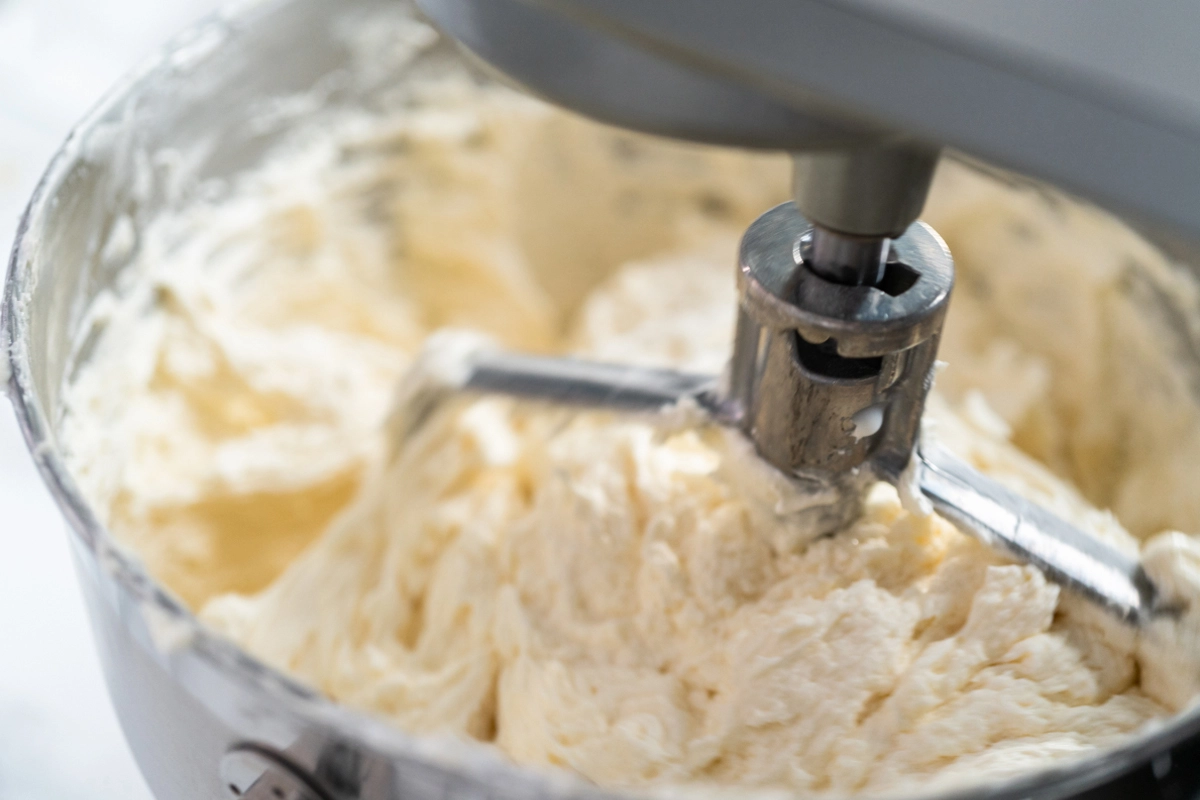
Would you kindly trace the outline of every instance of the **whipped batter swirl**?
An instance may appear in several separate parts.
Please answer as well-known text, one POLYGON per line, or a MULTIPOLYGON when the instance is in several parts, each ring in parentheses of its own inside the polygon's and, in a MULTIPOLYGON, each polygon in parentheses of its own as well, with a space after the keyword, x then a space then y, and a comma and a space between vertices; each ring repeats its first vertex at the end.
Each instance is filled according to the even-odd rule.
MULTIPOLYGON (((860 520, 837 535, 812 541, 789 520, 806 499, 758 459, 739 434, 715 428, 664 429, 620 416, 549 409, 497 398, 463 400, 429 422, 401 452, 391 448, 386 421, 398 381, 425 338, 445 326, 479 331, 510 347, 718 372, 728 354, 734 314, 733 259, 740 229, 787 193, 781 159, 664 143, 587 123, 507 92, 450 79, 428 86, 428 102, 394 119, 350 125, 280 157, 220 202, 195 207, 150 230, 120 292, 104 296, 90 313, 105 328, 89 364, 70 387, 64 437, 74 473, 113 531, 208 622, 256 654, 342 702, 380 714, 413 733, 448 732, 491 744, 523 764, 568 769, 607 787, 676 785, 869 794, 997 778, 1108 747, 1191 703, 1200 673, 1192 614, 1137 635, 1061 592, 1034 568, 1011 563, 877 485, 860 520)), ((1200 494, 1191 487, 1200 457, 1200 421, 1187 371, 1179 368, 1187 331, 1165 331, 1155 303, 1191 304, 1196 289, 1137 237, 1101 213, 944 164, 925 218, 949 241, 960 275, 942 353, 948 363, 927 415, 939 439, 987 473, 1131 553, 1141 548, 1151 576, 1186 607, 1200 594, 1200 546, 1187 532, 1200 531, 1200 494)))

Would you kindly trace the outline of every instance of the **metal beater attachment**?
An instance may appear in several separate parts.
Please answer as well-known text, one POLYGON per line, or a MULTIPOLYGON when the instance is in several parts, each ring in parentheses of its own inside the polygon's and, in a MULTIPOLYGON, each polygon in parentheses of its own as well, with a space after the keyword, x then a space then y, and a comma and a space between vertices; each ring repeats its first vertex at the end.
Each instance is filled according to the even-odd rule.
POLYGON ((760 456, 816 495, 837 499, 805 509, 810 527, 817 534, 840 530, 859 513, 862 491, 872 480, 887 480, 911 496, 919 496, 965 532, 1025 562, 1037 565, 1053 580, 1096 601, 1126 621, 1139 625, 1158 612, 1156 592, 1135 558, 1131 558, 988 479, 941 448, 918 445, 922 412, 932 381, 938 343, 954 279, 951 256, 933 229, 914 220, 922 209, 938 153, 922 145, 901 141, 795 155, 796 202, 777 206, 754 222, 742 238, 738 266, 738 318, 730 369, 725 377, 508 353, 481 346, 443 343, 428 350, 403 390, 408 396, 399 406, 397 439, 402 442, 447 398, 460 391, 499 393, 569 405, 635 412, 674 410, 673 420, 692 410, 700 420, 735 426, 752 439, 760 456))
POLYGON ((753 223, 742 240, 738 272, 739 312, 729 382, 729 399, 741 409, 741 428, 755 441, 759 454, 784 472, 842 490, 843 502, 825 512, 820 528, 836 530, 858 513, 858 485, 878 473, 897 481, 914 449, 953 281, 953 262, 943 242, 928 226, 915 221, 924 204, 938 152, 909 141, 794 155, 796 203, 777 207, 753 223))
MULTIPOLYGON (((901 473, 884 467, 877 475, 870 467, 889 461, 864 462, 864 466, 846 473, 793 472, 802 481, 798 491, 838 487, 839 501, 818 509, 814 524, 829 531, 858 511, 858 490, 872 479, 886 479, 904 492, 920 494, 939 513, 965 533, 1021 561, 1039 566, 1050 579, 1096 602, 1127 623, 1140 625, 1168 609, 1160 607, 1157 593, 1137 561, 992 480, 937 445, 921 444, 913 451, 901 473)), ((400 448, 448 399, 463 393, 494 393, 560 405, 648 414, 677 424, 681 418, 746 428, 747 416, 742 408, 720 392, 718 376, 507 352, 487 347, 445 347, 436 342, 427 347, 420 360, 438 362, 438 370, 419 369, 405 380, 392 424, 395 441, 400 448)))
POLYGON ((789 203, 767 213, 751 226, 742 243, 739 276, 739 312, 729 383, 729 397, 741 410, 741 427, 754 440, 761 455, 779 469, 798 476, 853 477, 869 460, 881 473, 896 477, 906 466, 915 443, 953 279, 952 261, 939 237, 919 222, 890 244, 878 284, 849 285, 829 280, 810 266, 809 255, 821 236, 789 203))

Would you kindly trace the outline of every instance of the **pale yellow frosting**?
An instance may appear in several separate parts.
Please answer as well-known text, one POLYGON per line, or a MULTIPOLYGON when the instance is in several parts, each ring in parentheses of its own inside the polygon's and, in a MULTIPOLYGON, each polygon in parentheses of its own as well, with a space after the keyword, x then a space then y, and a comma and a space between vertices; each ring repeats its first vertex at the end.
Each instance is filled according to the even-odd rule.
MULTIPOLYGON (((401 449, 385 433, 394 388, 425 337, 444 325, 481 331, 512 347, 719 372, 728 354, 734 310, 733 264, 739 232, 754 215, 786 197, 787 163, 778 158, 674 145, 596 126, 509 93, 450 80, 429 86, 427 105, 386 122, 356 123, 282 157, 224 199, 163 222, 147 236, 128 280, 91 312, 105 328, 90 363, 70 388, 64 436, 74 472, 114 532, 208 622, 254 653, 343 702, 380 714, 413 733, 448 732, 488 742, 523 764, 568 768, 607 787, 689 784, 871 793, 997 778, 1110 746, 1189 703, 1200 674, 1192 615, 1139 635, 934 518, 906 512, 891 486, 874 487, 861 520, 837 535, 811 542, 788 518, 796 490, 758 460, 739 434, 716 428, 669 428, 619 416, 526 406, 504 398, 467 399, 436 416, 401 449)), ((1200 427, 1186 355, 1190 335, 1161 309, 1191 309, 1193 290, 1143 241, 1098 212, 944 164, 926 215, 954 251, 960 274, 942 353, 948 364, 928 409, 932 433, 988 473, 1130 552, 1159 530, 1200 531, 1200 427)), ((1200 546, 1184 534, 1165 534, 1145 544, 1147 569, 1179 603, 1200 595, 1200 546)))

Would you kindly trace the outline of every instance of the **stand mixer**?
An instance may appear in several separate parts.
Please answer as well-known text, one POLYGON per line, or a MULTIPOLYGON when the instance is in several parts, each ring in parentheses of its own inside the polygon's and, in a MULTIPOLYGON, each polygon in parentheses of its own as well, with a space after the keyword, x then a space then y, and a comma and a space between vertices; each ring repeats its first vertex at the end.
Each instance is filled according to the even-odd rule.
MULTIPOLYGON (((685 12, 662 3, 613 0, 421 0, 420 6, 467 49, 522 87, 592 117, 626 127, 702 142, 789 150, 794 168, 794 201, 766 212, 744 233, 738 261, 738 318, 730 366, 721 378, 498 352, 487 348, 431 353, 428 358, 458 359, 446 391, 494 392, 567 404, 649 412, 692 403, 718 422, 739 427, 754 443, 758 454, 815 498, 805 512, 816 533, 834 532, 854 518, 869 480, 890 480, 919 505, 930 506, 969 534, 1043 570, 1051 579, 1096 601, 1126 621, 1139 625, 1166 609, 1136 561, 992 481, 932 442, 920 442, 920 422, 954 279, 952 258, 936 232, 918 220, 944 143, 1029 168, 1131 212, 1186 231, 1198 228, 1197 207, 1164 209, 1161 196, 1143 196, 1149 176, 1125 174, 1147 145, 1123 150, 1118 128, 1100 128, 1084 109, 1057 108, 1058 137, 1049 143, 1030 137, 1046 88, 1014 79, 1003 106, 1010 118, 1000 130, 986 120, 948 114, 956 99, 977 105, 988 81, 971 82, 936 65, 946 46, 966 43, 965 31, 928 25, 963 22, 939 3, 757 3, 749 9, 724 0, 688 4, 685 12), (1047 144, 1076 142, 1087 143, 1064 162, 1047 159, 1047 144), (1114 154, 1138 153, 1124 164, 1114 154), (929 28, 904 31, 918 21, 929 28), (1088 162, 1100 155, 1107 168, 1088 162)), ((1086 35, 1063 43, 1076 64, 1040 73, 1048 83, 1093 67, 1086 35)), ((1010 25, 1037 22, 1042 8, 990 12, 1010 25)), ((1174 174, 1163 179, 1170 190, 1194 194, 1200 182, 1185 188, 1174 174)), ((1097 7, 1092 22, 1115 21, 1120 9, 1097 7)), ((1168 172, 1165 152, 1150 160, 1168 172)))
MULTIPOLYGON (((1110 550, 980 475, 927 441, 917 445, 916 428, 953 279, 949 257, 937 236, 915 220, 936 151, 946 148, 1062 186, 1133 221, 1169 250, 1200 239, 1200 134, 1200 8, 1160 1, 1051 4, 1036 0, 742 0, 421 0, 427 13, 485 62, 552 101, 620 126, 704 142, 798 153, 798 204, 770 211, 746 233, 738 263, 740 319, 732 370, 725 378, 523 355, 473 347, 433 366, 460 369, 441 389, 519 393, 546 400, 645 412, 673 408, 663 419, 712 421, 744 430, 764 458, 829 502, 813 507, 814 528, 829 530, 854 512, 861 481, 893 480, 975 535, 989 536, 1137 624, 1162 613, 1135 560, 1110 550)), ((62 387, 78 365, 74 343, 92 341, 79 313, 125 274, 107 247, 116 208, 135 212, 135 233, 163 213, 179 175, 143 169, 152 155, 196 152, 199 178, 235 182, 289 140, 298 121, 322 125, 324 110, 293 101, 317 91, 339 112, 375 108, 416 71, 462 59, 440 43, 414 62, 373 71, 378 83, 348 84, 346 74, 377 55, 348 49, 340 33, 414 20, 409 0, 273 0, 241 4, 184 35, 113 91, 80 125, 50 165, 20 224, 0 310, 0 373, 38 469, 60 509, 114 706, 147 783, 156 797, 333 800, 520 798, 613 800, 624 795, 524 767, 468 743, 430 741, 301 685, 206 627, 109 532, 63 459, 57 431, 62 387), (246 130, 263 108, 288 110, 272 130, 246 130)), ((1193 706, 1108 748, 997 783, 916 794, 943 800, 1109 800, 1194 797, 1200 782, 1200 710, 1193 706)), ((1200 368, 1200 348, 1179 353, 1182 367, 1200 368)), ((1182 325, 1196 321, 1190 305, 1178 313, 1182 325)))

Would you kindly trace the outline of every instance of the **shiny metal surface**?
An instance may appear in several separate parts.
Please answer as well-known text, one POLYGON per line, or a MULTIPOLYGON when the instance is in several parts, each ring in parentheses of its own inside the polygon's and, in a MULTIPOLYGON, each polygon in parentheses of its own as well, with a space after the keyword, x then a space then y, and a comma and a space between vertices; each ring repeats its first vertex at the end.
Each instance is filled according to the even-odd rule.
POLYGON ((836 283, 857 286, 876 286, 883 280, 890 248, 890 239, 885 237, 868 237, 848 236, 826 229, 814 226, 806 250, 801 253, 803 261, 817 274, 836 283))
POLYGON ((937 333, 953 281, 952 263, 944 243, 928 226, 915 222, 906 235, 892 242, 890 260, 900 264, 925 264, 931 269, 922 279, 895 293, 877 287, 844 285, 821 280, 797 280, 796 265, 804 260, 803 247, 811 226, 787 203, 765 213, 746 231, 741 243, 737 276, 739 296, 753 303, 761 325, 798 330, 808 341, 821 342, 834 338, 838 355, 849 358, 860 358, 907 349, 937 333))
POLYGON ((333 800, 318 784, 301 769, 294 766, 277 754, 252 746, 237 746, 227 752, 221 761, 220 772, 228 797, 249 800, 333 800))
POLYGON ((916 480, 922 494, 932 502, 935 510, 965 532, 1021 561, 1038 566, 1050 579, 1097 602, 1122 619, 1135 625, 1145 623, 1158 613, 1172 613, 1158 607, 1157 593, 1135 557, 1127 556, 975 470, 942 447, 926 444, 916 452, 916 480))
MULTIPOLYGON (((103 258, 105 241, 121 213, 127 213, 138 233, 162 211, 189 202, 210 178, 231 179, 257 167, 293 125, 319 124, 323 111, 310 105, 280 103, 316 87, 330 108, 378 109, 407 79, 460 64, 452 48, 440 48, 412 63, 377 65, 372 84, 353 81, 357 62, 338 32, 368 23, 377 33, 412 10, 400 0, 272 0, 243 4, 237 13, 211 20, 183 37, 119 86, 79 127, 54 159, 23 217, 0 308, 0 354, 9 361, 8 389, 33 460, 62 510, 113 701, 151 791, 164 800, 212 800, 226 795, 220 765, 228 751, 251 744, 283 754, 306 773, 340 786, 341 797, 371 800, 430 800, 446 798, 617 798, 571 777, 519 768, 482 746, 410 736, 376 718, 339 706, 214 635, 118 545, 93 512, 63 464, 56 429, 60 413, 60 391, 89 332, 81 327, 81 310, 102 291, 115 285, 126 262, 103 258), (248 133, 245 121, 266 105, 284 109, 277 126, 248 133), (191 173, 172 173, 169 161, 142 157, 170 151, 197 154, 191 173)), ((1190 740, 1200 731, 1200 710, 1194 710, 1113 750, 989 787, 927 795, 944 799, 1057 800, 1109 785, 1122 793, 1088 797, 1150 797, 1198 762, 1190 740)), ((56 529, 28 535, 61 535, 56 529)))
POLYGON ((692 398, 702 407, 717 411, 717 378, 713 376, 595 362, 569 358, 553 359, 509 352, 481 350, 472 358, 467 379, 462 388, 474 392, 504 394, 572 406, 595 407, 634 412, 656 412, 678 404, 685 398, 692 398))
POLYGON ((871 460, 898 472, 908 462, 917 434, 953 283, 953 264, 945 244, 928 226, 917 222, 891 244, 884 278, 876 285, 848 285, 831 281, 809 270, 804 257, 814 229, 789 203, 762 214, 745 232, 738 255, 739 322, 732 356, 730 398, 744 410, 742 426, 766 460, 787 473, 834 480, 871 460), (854 420, 872 408, 881 420, 870 432, 854 420))

